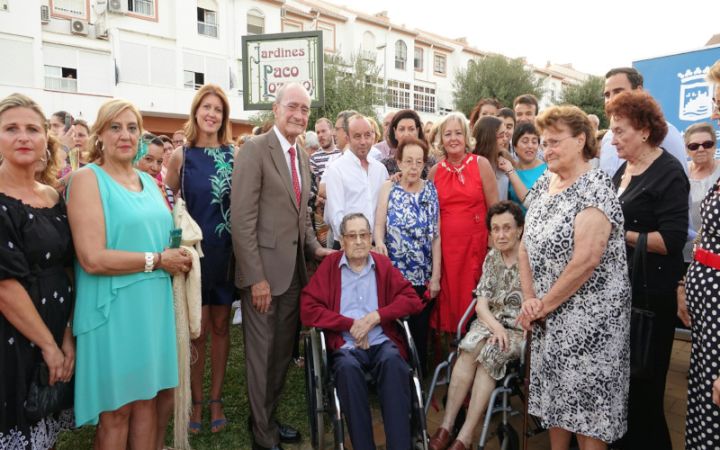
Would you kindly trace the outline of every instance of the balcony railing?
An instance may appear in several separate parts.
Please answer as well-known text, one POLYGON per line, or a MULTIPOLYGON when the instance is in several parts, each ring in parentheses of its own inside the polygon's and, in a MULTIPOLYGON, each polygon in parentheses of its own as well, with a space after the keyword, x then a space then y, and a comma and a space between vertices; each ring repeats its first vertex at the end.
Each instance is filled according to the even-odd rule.
POLYGON ((198 33, 204 35, 213 37, 217 37, 217 26, 216 24, 201 22, 197 22, 198 28, 198 33))
POLYGON ((154 16, 153 0, 133 0, 132 11, 138 14, 150 16, 154 16))
POLYGON ((45 88, 49 90, 53 90, 71 92, 77 92, 77 80, 70 78, 63 78, 51 77, 45 76, 45 88))

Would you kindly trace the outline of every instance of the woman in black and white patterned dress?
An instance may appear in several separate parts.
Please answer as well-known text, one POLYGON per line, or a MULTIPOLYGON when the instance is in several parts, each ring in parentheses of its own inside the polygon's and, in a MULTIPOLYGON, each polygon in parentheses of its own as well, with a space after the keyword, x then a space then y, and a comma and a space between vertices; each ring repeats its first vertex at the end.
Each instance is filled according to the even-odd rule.
MULTIPOLYGON (((688 390, 688 399, 686 423, 686 438, 685 442, 687 450, 720 448, 720 394, 715 392, 716 399, 713 403, 713 381, 717 392, 720 381, 720 178, 707 193, 700 207, 700 213, 702 221, 702 235, 686 277, 685 286, 688 310, 691 320, 692 345, 691 350, 688 390)), ((714 99, 720 99, 720 60, 711 69, 711 79, 716 83, 714 99)), ((713 117, 720 123, 720 111, 716 102, 713 117)))
POLYGON ((533 330, 532 343, 529 412, 541 418, 543 425, 548 428, 553 449, 568 449, 571 433, 576 433, 582 449, 601 449, 625 433, 630 370, 629 365, 630 291, 623 234, 624 218, 609 177, 598 169, 591 169, 589 162, 597 153, 597 144, 588 118, 578 107, 562 106, 547 109, 537 118, 549 171, 538 180, 525 199, 529 207, 526 219, 526 229, 519 255, 520 274, 524 300, 520 321, 523 328, 533 330))
POLYGON ((688 309, 691 320, 692 341, 688 388, 688 400, 686 424, 686 450, 720 448, 720 406, 712 403, 712 384, 720 375, 720 269, 718 265, 720 261, 720 179, 708 192, 701 206, 702 228, 702 236, 686 276, 685 287, 687 295, 688 309))

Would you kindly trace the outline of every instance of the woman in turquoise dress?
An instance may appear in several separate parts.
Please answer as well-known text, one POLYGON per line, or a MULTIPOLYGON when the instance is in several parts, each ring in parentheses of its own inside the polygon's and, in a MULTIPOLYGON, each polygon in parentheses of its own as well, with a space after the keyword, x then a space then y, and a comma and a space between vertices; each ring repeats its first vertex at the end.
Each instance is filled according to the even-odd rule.
POLYGON ((513 134, 512 143, 517 155, 517 167, 513 167, 510 162, 504 159, 499 162, 500 169, 506 172, 510 182, 509 191, 509 199, 520 205, 525 210, 523 202, 528 192, 547 169, 547 164, 542 161, 538 156, 540 137, 538 131, 533 123, 523 122, 517 126, 513 134))
POLYGON ((222 406, 222 392, 230 345, 229 320, 235 290, 231 262, 233 257, 230 223, 230 195, 234 156, 229 118, 229 103, 222 89, 217 85, 205 84, 196 94, 191 105, 189 119, 185 126, 187 145, 177 149, 172 155, 168 168, 165 183, 185 200, 190 216, 197 222, 203 232, 201 268, 202 296, 202 322, 200 336, 192 341, 193 349, 197 354, 191 367, 191 382, 193 405, 189 426, 190 433, 198 433, 201 429, 203 398, 203 384, 208 334, 211 334, 211 380, 209 405, 211 420, 211 432, 220 432, 227 423, 222 406))
POLYGON ((179 249, 166 249, 173 222, 157 184, 150 176, 133 169, 133 160, 137 153, 142 119, 136 108, 127 101, 116 99, 101 105, 91 136, 91 163, 74 173, 68 188, 68 213, 77 259, 75 266, 76 300, 73 328, 77 341, 76 383, 75 398, 77 425, 98 424, 95 448, 116 448, 153 449, 156 444, 157 421, 156 398, 160 391, 176 387, 178 380, 178 368, 173 301, 170 275, 188 271, 192 260, 179 249))

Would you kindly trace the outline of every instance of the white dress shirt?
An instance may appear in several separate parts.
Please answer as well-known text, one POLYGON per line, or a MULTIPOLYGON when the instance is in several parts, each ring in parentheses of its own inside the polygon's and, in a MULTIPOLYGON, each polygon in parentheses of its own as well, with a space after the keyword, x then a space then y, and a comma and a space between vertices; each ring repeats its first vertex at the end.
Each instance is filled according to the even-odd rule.
POLYGON ((292 182, 292 175, 290 154, 289 151, 290 147, 294 147, 295 151, 295 168, 297 175, 299 185, 302 190, 302 179, 300 174, 299 155, 299 151, 297 147, 294 143, 292 144, 282 135, 277 126, 273 126, 273 130, 275 133, 281 145, 288 169, 290 173, 291 180, 292 182))
POLYGON ((374 217, 381 186, 388 177, 388 172, 384 165, 375 159, 367 157, 368 170, 363 169, 360 159, 349 149, 327 167, 323 178, 326 184, 326 191, 327 195, 324 219, 332 228, 333 234, 338 240, 340 236, 340 226, 344 216, 351 213, 363 213, 370 223, 371 231, 374 226, 374 217))

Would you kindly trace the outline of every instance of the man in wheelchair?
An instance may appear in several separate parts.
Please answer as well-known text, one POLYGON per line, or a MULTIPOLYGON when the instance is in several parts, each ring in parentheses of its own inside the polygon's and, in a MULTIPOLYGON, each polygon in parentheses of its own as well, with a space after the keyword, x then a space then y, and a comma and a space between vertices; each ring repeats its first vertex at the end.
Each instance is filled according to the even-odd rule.
POLYGON ((388 450, 406 450, 411 448, 411 394, 406 346, 395 322, 399 318, 420 312, 424 306, 411 285, 391 263, 387 257, 370 251, 372 235, 368 219, 363 214, 349 214, 343 218, 340 229, 343 251, 327 256, 301 294, 301 318, 304 325, 325 329, 341 408, 345 416, 353 448, 357 450, 375 449, 366 378, 367 372, 376 384, 382 410, 388 450))

